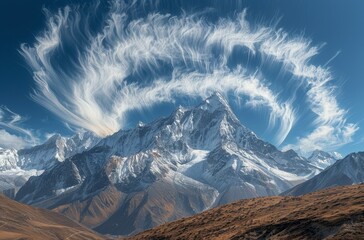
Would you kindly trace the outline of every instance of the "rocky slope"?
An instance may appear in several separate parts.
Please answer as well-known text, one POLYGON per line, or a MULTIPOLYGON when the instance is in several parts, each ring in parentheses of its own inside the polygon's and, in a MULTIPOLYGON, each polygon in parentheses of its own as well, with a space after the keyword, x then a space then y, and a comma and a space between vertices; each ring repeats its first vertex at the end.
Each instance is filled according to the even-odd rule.
POLYGON ((209 208, 244 198, 275 195, 315 175, 319 170, 300 157, 293 151, 281 152, 272 145, 259 139, 256 135, 240 123, 220 94, 215 94, 193 109, 178 108, 171 116, 146 125, 140 125, 134 129, 118 132, 100 141, 94 148, 57 163, 54 167, 45 171, 41 176, 31 178, 19 191, 15 199, 26 203, 49 208, 62 213, 102 233, 120 234, 127 235, 173 220, 198 213, 209 208))
POLYGON ((269 197, 244 200, 213 209, 207 211, 189 218, 185 218, 171 223, 168 223, 158 227, 129 238, 134 240, 143 239, 212 239, 323 239, 364 239, 364 185, 357 185, 353 186, 338 187, 309 194, 299 197, 269 197))
POLYGON ((70 239, 74 240, 79 239, 105 239, 105 238, 69 219, 59 214, 47 210, 34 208, 33 207, 18 203, 5 197, 0 194, 0 239, 70 239))
POLYGON ((283 193, 285 195, 291 195, 296 196, 323 189, 336 186, 357 184, 364 182, 364 152, 357 153, 353 153, 338 161, 334 164, 326 169, 322 172, 316 176, 307 181, 302 183, 283 193))

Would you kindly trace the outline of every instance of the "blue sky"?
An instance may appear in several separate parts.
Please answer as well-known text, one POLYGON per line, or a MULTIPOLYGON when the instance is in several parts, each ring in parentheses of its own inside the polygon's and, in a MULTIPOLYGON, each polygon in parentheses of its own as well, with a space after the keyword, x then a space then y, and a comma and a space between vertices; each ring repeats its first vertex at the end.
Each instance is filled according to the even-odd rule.
POLYGON ((192 106, 215 91, 220 91, 226 96, 239 119, 262 138, 275 144, 283 149, 293 148, 306 154, 315 148, 346 153, 363 150, 363 119, 362 96, 364 73, 364 29, 363 1, 268 1, 175 1, 132 2, 128 1, 102 1, 98 4, 87 1, 45 1, 5 0, 0 2, 0 30, 1 34, 0 77, 2 85, 0 89, 0 147, 23 147, 44 141, 52 133, 70 134, 81 129, 92 130, 103 137, 120 129, 131 128, 139 121, 148 122, 171 113, 177 105, 192 106))

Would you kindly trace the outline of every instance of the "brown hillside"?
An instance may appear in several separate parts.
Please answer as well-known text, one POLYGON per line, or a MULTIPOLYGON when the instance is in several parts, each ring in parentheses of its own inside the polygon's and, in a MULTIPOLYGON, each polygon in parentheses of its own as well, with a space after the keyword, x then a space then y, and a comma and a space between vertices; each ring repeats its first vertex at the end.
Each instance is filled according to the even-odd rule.
POLYGON ((195 216, 168 223, 153 229, 146 231, 131 238, 132 239, 252 239, 360 239, 364 239, 364 185, 358 185, 334 188, 308 194, 301 197, 268 197, 243 200, 204 212, 195 216))
POLYGON ((105 239, 90 230, 59 214, 46 210, 36 208, 19 203, 0 195, 0 239, 66 239, 70 240, 83 239, 105 239))

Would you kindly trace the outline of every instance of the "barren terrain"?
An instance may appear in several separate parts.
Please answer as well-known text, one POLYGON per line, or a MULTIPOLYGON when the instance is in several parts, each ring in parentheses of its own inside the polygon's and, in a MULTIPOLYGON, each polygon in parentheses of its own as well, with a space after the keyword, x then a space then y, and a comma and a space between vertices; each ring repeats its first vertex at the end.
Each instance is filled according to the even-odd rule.
POLYGON ((130 239, 364 239, 364 184, 327 189, 319 192, 316 192, 299 197, 268 197, 243 200, 207 211, 200 214, 163 225, 137 235, 130 239))
POLYGON ((73 221, 61 215, 48 210, 40 209, 25 205, 14 201, 0 195, 0 239, 61 239, 65 240, 88 239, 104 239, 103 237, 73 221))

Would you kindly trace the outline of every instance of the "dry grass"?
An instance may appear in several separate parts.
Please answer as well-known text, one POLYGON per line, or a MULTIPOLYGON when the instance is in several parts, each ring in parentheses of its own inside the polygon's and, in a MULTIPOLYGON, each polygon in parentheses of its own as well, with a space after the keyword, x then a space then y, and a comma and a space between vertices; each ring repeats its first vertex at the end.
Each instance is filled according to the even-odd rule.
POLYGON ((104 239, 103 237, 65 217, 59 214, 47 210, 31 207, 14 201, 0 195, 0 239, 67 239, 71 240, 80 239, 104 239))
POLYGON ((364 239, 364 185, 356 185, 329 189, 313 193, 300 197, 269 197, 244 200, 213 209, 194 216, 169 223, 137 235, 130 239, 326 239, 364 239))

